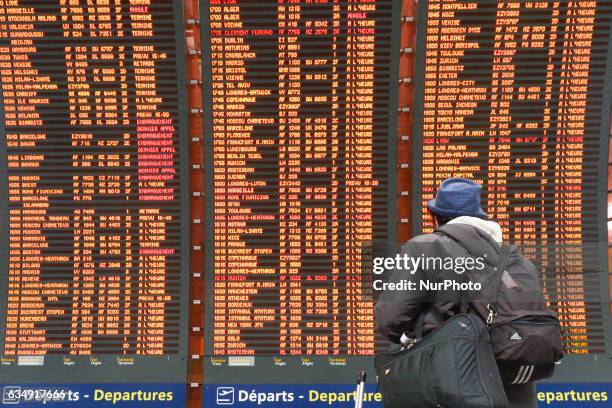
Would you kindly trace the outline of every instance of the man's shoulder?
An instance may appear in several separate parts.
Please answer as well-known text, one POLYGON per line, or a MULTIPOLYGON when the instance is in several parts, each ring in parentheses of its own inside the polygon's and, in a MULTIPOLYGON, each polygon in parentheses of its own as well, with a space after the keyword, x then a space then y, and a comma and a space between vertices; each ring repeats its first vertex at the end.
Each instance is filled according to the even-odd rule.
POLYGON ((409 240, 408 243, 416 243, 414 244, 423 243, 427 243, 438 242, 449 239, 448 238, 448 237, 440 233, 435 233, 431 233, 418 235, 409 240))
POLYGON ((415 236, 403 245, 402 252, 408 252, 412 250, 425 250, 429 251, 439 249, 439 244, 447 244, 450 239, 443 234, 439 233, 429 233, 415 236))

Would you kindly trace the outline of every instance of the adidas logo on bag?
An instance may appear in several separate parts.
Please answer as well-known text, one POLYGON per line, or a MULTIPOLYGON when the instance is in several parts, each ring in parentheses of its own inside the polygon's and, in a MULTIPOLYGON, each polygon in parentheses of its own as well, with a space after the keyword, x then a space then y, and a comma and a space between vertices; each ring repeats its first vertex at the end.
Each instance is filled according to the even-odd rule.
POLYGON ((522 336, 517 332, 514 332, 512 336, 511 335, 510 340, 522 340, 522 336))

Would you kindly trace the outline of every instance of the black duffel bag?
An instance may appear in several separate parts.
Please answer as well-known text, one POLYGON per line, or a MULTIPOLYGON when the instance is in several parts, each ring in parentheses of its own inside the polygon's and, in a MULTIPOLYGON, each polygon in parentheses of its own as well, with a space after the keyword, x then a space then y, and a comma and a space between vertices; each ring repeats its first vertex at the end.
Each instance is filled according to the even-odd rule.
POLYGON ((457 408, 505 408, 509 406, 493 351, 488 329, 479 317, 469 314, 458 314, 448 320, 441 326, 422 337, 423 320, 419 319, 417 326, 417 339, 412 345, 394 352, 382 353, 376 356, 375 365, 385 408, 425 408, 434 407, 457 408))

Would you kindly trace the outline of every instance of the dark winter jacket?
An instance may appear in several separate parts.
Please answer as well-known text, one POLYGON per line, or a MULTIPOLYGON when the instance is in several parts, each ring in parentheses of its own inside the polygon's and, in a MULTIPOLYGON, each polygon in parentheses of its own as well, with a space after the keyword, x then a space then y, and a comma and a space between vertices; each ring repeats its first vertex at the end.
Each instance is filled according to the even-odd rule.
MULTIPOLYGON (((375 317, 377 329, 392 342, 399 343, 403 333, 408 337, 415 337, 415 327, 420 315, 424 313, 424 333, 435 329, 452 316, 465 310, 465 302, 480 296, 471 292, 466 295, 466 291, 456 290, 427 290, 418 287, 419 281, 440 282, 451 280, 465 283, 469 280, 468 273, 459 274, 453 269, 441 269, 436 267, 422 268, 418 269, 412 274, 403 270, 392 271, 388 282, 396 283, 406 279, 414 282, 417 286, 415 290, 388 290, 381 293, 375 307, 375 317)), ((463 258, 482 259, 485 266, 481 271, 474 269, 469 273, 477 281, 483 283, 494 271, 499 259, 500 245, 486 230, 467 224, 456 223, 448 224, 443 228, 445 233, 438 232, 417 236, 404 245, 401 250, 401 255, 406 254, 411 257, 450 258, 463 258)), ((536 406, 534 384, 520 387, 508 386, 506 390, 512 407, 530 408, 536 406)), ((511 273, 522 270, 535 270, 535 266, 519 254, 516 247, 512 247, 507 270, 511 273)), ((486 295, 480 294, 483 298, 479 301, 486 301, 486 295)))

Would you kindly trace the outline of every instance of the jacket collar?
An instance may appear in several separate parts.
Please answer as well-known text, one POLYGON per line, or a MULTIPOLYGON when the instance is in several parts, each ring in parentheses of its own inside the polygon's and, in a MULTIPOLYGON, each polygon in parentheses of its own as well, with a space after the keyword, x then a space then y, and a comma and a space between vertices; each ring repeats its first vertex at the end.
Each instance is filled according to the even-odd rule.
POLYGON ((485 220, 480 218, 469 216, 460 216, 449 221, 448 224, 465 224, 470 225, 479 229, 485 232, 496 242, 501 244, 503 241, 503 237, 502 230, 500 226, 497 222, 485 220))
MULTIPOLYGON (((501 246, 501 242, 497 242, 489 232, 485 230, 470 224, 458 222, 449 222, 441 227, 437 230, 448 236, 459 243, 463 247, 473 256, 478 257, 484 257, 489 263, 494 265, 498 262, 499 254, 501 246)), ((498 234, 501 236, 501 227, 498 234)))

